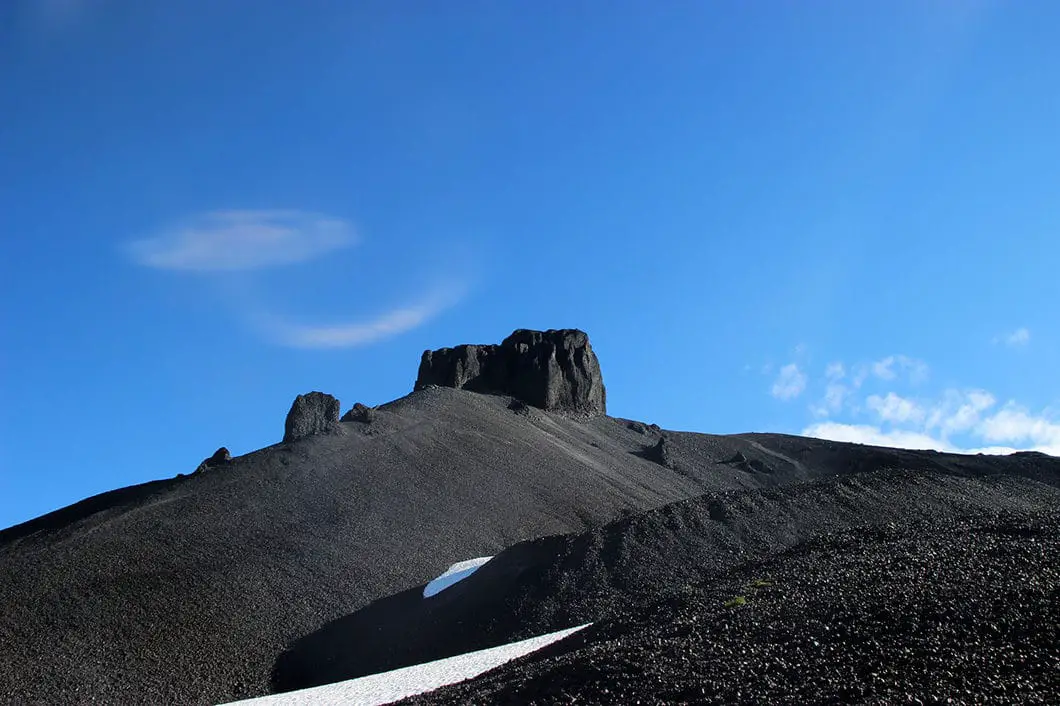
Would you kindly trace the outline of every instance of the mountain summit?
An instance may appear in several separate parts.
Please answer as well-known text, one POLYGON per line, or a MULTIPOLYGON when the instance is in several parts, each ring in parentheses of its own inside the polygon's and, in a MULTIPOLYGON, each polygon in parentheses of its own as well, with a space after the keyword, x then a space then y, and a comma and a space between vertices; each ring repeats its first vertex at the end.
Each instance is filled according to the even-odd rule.
POLYGON ((575 413, 590 416, 606 414, 606 393, 599 363, 585 332, 575 329, 539 331, 520 329, 515 331, 499 345, 465 345, 423 352, 415 391, 433 385, 458 388, 476 392, 509 395, 522 402, 544 410, 575 413))

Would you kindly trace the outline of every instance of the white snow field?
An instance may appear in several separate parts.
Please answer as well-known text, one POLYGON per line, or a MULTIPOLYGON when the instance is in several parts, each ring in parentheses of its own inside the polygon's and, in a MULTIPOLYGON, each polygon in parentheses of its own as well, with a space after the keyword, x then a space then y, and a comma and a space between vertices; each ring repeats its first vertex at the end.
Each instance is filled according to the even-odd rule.
POLYGON ((328 685, 234 702, 226 706, 371 706, 379 706, 472 678, 512 660, 540 649, 564 638, 588 626, 588 624, 579 626, 500 646, 328 685))
POLYGON ((468 577, 494 557, 490 556, 476 558, 453 564, 442 574, 428 583, 423 590, 424 599, 435 595, 456 583, 468 577))

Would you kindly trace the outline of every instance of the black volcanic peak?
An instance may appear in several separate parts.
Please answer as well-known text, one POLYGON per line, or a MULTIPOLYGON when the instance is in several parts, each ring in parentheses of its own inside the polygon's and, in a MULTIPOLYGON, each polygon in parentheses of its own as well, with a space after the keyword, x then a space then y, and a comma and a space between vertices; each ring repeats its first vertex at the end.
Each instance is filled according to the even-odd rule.
MULTIPOLYGON (((584 639, 600 639, 636 623, 615 616, 672 598, 655 589, 679 584, 710 593, 748 562, 768 562, 788 552, 857 526, 919 526, 933 518, 943 529, 999 511, 1013 514, 1015 523, 1060 505, 1060 459, 1035 454, 977 457, 877 448, 772 434, 716 435, 666 431, 651 423, 608 417, 601 368, 584 331, 517 331, 498 345, 461 346, 424 353, 413 393, 375 408, 357 404, 340 418, 339 400, 320 391, 301 395, 291 404, 283 442, 234 458, 223 447, 200 465, 200 472, 111 491, 0 532, 0 704, 215 704, 430 659, 592 620, 604 625, 584 639), (424 603, 421 587, 456 562, 497 554, 476 574, 424 603)), ((595 669, 592 647, 561 663, 541 662, 525 696, 541 702, 564 698, 542 686, 556 670, 589 674, 595 669)), ((637 672, 633 665, 605 659, 615 644, 601 641, 599 666, 610 675, 629 668, 621 695, 646 700, 661 672, 637 672)), ((630 629, 640 663, 670 660, 653 633, 630 629)), ((512 684, 480 683, 453 700, 488 701, 528 674, 508 670, 512 684)), ((1036 576, 1017 574, 1056 597, 1057 574, 1043 565, 1036 576)), ((574 675, 570 693, 607 702, 607 694, 574 675)), ((681 671, 681 688, 694 689, 698 671, 681 671)), ((1022 550, 1046 546, 1047 525, 1022 550)), ((800 568, 792 566, 785 587, 796 587, 800 568)), ((948 557, 946 546, 931 544, 932 556, 948 557)), ((1001 566, 984 555, 982 571, 1001 566)), ((683 614, 675 628, 700 618, 683 614)), ((788 621, 787 612, 761 612, 788 621)), ((722 680, 741 679, 738 668, 722 680)))
POLYGON ((482 392, 509 395, 526 403, 545 410, 574 412, 589 415, 606 414, 606 393, 599 364, 585 332, 574 329, 539 331, 521 329, 515 331, 499 345, 465 345, 424 352, 415 389, 419 390, 431 384, 482 392))

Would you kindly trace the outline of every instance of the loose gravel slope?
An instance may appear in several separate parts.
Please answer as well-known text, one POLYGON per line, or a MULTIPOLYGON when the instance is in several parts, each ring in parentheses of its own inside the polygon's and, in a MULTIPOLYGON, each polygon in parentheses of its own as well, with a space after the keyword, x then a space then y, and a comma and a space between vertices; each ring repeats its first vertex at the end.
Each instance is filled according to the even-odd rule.
POLYGON ((935 519, 834 532, 762 561, 749 562, 716 579, 667 586, 655 600, 631 604, 619 615, 595 625, 547 649, 472 680, 407 702, 417 704, 527 703, 866 704, 1054 704, 1060 702, 1060 513, 1001 511, 971 517, 935 519))
MULTIPOLYGON (((1032 500, 1054 486, 1057 460, 1028 456, 981 458, 889 450, 771 435, 716 436, 665 431, 641 422, 603 417, 580 421, 513 403, 510 398, 432 387, 380 407, 369 422, 343 422, 333 433, 269 447, 237 458, 222 468, 114 491, 0 532, 0 704, 210 704, 265 694, 284 682, 320 678, 298 667, 300 655, 327 652, 336 628, 353 619, 357 644, 379 646, 375 661, 389 664, 428 653, 432 659, 483 646, 429 639, 435 629, 421 622, 414 654, 388 648, 402 631, 416 628, 394 608, 452 563, 513 547, 507 562, 490 563, 477 573, 524 572, 511 616, 472 630, 456 630, 476 643, 537 634, 578 615, 597 616, 656 581, 651 559, 663 552, 716 570, 731 568, 736 548, 750 557, 807 539, 811 527, 841 529, 857 521, 864 507, 812 501, 818 483, 848 478, 835 489, 892 511, 919 493, 925 511, 940 512, 967 492, 972 507, 1009 507, 1013 492, 960 485, 995 474, 1032 500), (856 479, 889 469, 904 469, 889 489, 856 479), (639 534, 601 535, 603 526, 622 517, 639 534), (705 494, 705 499, 689 509, 672 503, 705 494), (803 487, 778 501, 768 494, 803 487), (664 506, 664 515, 637 516, 664 506)), ((460 585, 436 597, 442 606, 462 596, 460 585)), ((437 614, 441 625, 470 604, 437 614)))

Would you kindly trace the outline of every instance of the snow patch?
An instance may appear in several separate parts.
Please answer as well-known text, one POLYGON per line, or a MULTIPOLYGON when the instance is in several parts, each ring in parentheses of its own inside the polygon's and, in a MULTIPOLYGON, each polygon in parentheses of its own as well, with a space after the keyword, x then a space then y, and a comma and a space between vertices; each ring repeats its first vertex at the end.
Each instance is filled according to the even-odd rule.
POLYGON ((472 559, 456 563, 450 566, 448 570, 427 584, 423 591, 423 598, 429 598, 471 575, 493 557, 489 556, 472 559))
POLYGON ((252 706, 379 706, 472 678, 512 660, 538 650, 583 629, 590 624, 579 626, 500 646, 328 685, 240 701, 227 705, 252 706))

